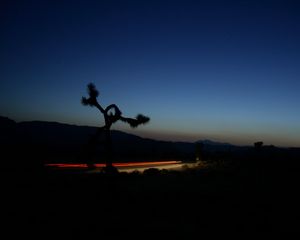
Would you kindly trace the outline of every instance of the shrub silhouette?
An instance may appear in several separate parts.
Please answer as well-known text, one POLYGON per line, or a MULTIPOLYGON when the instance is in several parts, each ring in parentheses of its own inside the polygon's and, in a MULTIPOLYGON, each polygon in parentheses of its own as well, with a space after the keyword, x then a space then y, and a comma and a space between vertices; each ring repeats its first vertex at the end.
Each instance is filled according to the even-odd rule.
POLYGON ((255 149, 260 150, 262 148, 263 144, 263 142, 261 141, 257 141, 259 142, 255 142, 254 145, 255 149))
MULTIPOLYGON (((122 116, 122 113, 117 105, 113 104, 110 105, 105 108, 102 107, 97 100, 99 93, 94 84, 91 83, 87 85, 87 87, 89 98, 82 97, 81 103, 85 106, 95 107, 103 114, 105 122, 105 126, 99 127, 97 133, 92 137, 90 141, 89 156, 91 158, 93 154, 95 147, 96 149, 97 140, 100 134, 105 133, 105 146, 107 154, 106 163, 106 170, 113 169, 112 160, 113 162, 112 155, 112 148, 111 131, 110 131, 112 124, 120 120, 121 121, 128 124, 133 128, 135 128, 142 124, 149 122, 150 118, 139 113, 135 118, 130 118, 122 116)), ((93 167, 93 164, 89 164, 90 167, 93 167)))

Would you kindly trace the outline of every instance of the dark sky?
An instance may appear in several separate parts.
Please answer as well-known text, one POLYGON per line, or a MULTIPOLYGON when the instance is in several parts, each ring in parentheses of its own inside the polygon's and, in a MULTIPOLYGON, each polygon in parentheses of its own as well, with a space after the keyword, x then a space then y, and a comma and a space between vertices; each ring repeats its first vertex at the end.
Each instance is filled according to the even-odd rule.
POLYGON ((193 141, 206 138, 240 144, 251 144, 255 141, 261 140, 268 144, 283 146, 300 146, 300 115, 299 111, 300 93, 300 1, 265 1, 261 0, 237 1, 162 1, 86 1, 28 1, 7 0, 0 3, 0 24, 1 29, 0 48, 0 114, 18 120, 48 120, 83 125, 101 126, 102 120, 96 109, 85 107, 80 104, 81 96, 86 95, 86 84, 93 81, 101 92, 99 100, 104 106, 115 102, 127 116, 135 116, 138 112, 151 116, 151 123, 138 129, 131 131, 129 127, 120 124, 115 127, 135 134, 162 139, 193 141))

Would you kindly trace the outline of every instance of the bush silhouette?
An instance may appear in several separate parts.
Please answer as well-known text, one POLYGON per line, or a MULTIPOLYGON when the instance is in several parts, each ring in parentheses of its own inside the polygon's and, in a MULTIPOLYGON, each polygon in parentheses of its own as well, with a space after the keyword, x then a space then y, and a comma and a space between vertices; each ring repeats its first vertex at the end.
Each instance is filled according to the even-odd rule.
POLYGON ((259 142, 255 142, 254 145, 255 149, 259 149, 258 150, 262 148, 263 144, 263 142, 261 141, 257 141, 259 142))

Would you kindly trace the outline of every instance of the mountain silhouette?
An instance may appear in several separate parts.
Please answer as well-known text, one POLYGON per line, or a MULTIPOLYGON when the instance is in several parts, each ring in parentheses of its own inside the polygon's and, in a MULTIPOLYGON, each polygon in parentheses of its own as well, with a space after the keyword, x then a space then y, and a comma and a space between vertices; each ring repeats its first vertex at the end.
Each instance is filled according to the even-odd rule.
MULTIPOLYGON (((98 127, 82 126, 73 125, 55 122, 37 121, 16 122, 6 117, 0 117, 0 125, 1 133, 0 143, 2 146, 13 145, 15 149, 24 149, 39 152, 38 157, 42 158, 44 162, 84 162, 85 150, 88 140, 96 131, 98 127)), ((162 141, 144 138, 132 134, 126 133, 122 131, 112 130, 112 138, 116 160, 119 161, 133 161, 167 159, 177 159, 189 161, 195 159, 195 143, 185 142, 162 141)), ((203 143, 206 149, 213 150, 221 149, 235 146, 232 145, 219 143, 208 140, 197 141, 203 143)), ((96 156, 100 163, 105 150, 100 138, 96 156)))
POLYGON ((201 143, 205 145, 220 146, 235 146, 229 143, 218 142, 206 139, 204 140, 199 140, 195 142, 197 143, 201 143))

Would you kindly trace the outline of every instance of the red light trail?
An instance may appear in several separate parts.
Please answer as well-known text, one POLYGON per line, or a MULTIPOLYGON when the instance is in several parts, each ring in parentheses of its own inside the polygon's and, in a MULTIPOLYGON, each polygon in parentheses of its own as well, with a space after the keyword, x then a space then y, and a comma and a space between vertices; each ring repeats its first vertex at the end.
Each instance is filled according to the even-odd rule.
MULTIPOLYGON (((144 167, 159 166, 175 164, 179 164, 182 162, 180 161, 157 161, 153 162, 136 162, 116 163, 112 164, 116 167, 144 167)), ((51 164, 46 164, 47 167, 62 168, 80 168, 84 169, 88 168, 88 165, 87 164, 79 163, 55 163, 51 164)), ((98 163, 93 165, 98 168, 101 168, 106 166, 105 163, 98 163)))

